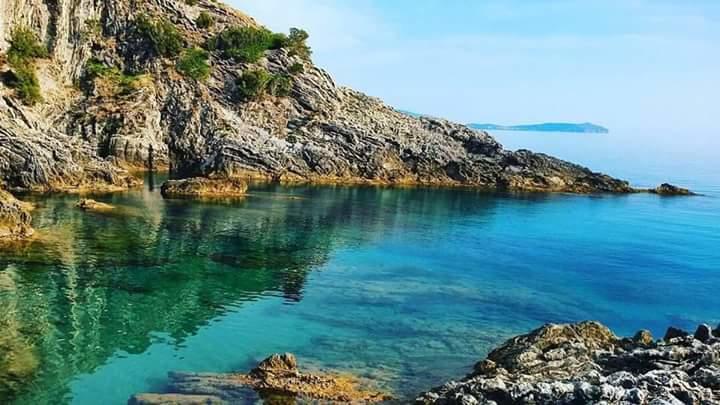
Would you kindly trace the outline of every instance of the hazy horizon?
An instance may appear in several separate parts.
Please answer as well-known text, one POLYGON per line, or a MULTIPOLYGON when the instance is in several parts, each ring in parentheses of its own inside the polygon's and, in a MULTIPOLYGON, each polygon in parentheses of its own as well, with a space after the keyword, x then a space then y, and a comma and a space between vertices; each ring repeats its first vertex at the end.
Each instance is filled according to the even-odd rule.
POLYGON ((714 98, 720 91, 720 2, 699 0, 680 3, 669 1, 581 1, 575 0, 524 2, 518 0, 465 2, 350 0, 227 0, 230 4, 249 14, 273 30, 284 31, 293 26, 308 29, 316 63, 329 71, 338 82, 382 99, 398 109, 445 117, 458 122, 486 122, 502 124, 549 122, 592 122, 609 128, 711 130, 716 129, 714 98))

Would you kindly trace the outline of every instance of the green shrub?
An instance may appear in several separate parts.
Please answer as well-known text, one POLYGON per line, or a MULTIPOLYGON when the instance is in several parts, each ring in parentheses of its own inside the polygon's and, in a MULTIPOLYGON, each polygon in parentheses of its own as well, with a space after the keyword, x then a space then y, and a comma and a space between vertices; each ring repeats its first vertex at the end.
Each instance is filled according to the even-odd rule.
POLYGON ((178 55, 182 50, 184 46, 184 40, 181 34, 173 24, 165 20, 152 21, 147 15, 140 15, 135 22, 135 26, 138 33, 151 43, 155 52, 159 55, 167 57, 173 57, 178 55))
POLYGON ((275 38, 272 32, 264 28, 244 27, 232 27, 226 29, 211 40, 208 44, 209 49, 221 51, 222 56, 227 59, 235 59, 236 61, 250 63, 258 61, 263 56, 265 51, 272 48, 274 43, 275 38))
POLYGON ((19 98, 27 105, 34 105, 42 100, 40 85, 35 70, 34 65, 30 64, 18 65, 13 66, 13 77, 10 82, 11 86, 15 89, 19 98))
POLYGON ((292 81, 289 76, 285 75, 272 75, 271 79, 267 85, 267 90, 271 95, 281 97, 286 97, 290 95, 292 88, 292 81))
POLYGON ((88 61, 85 67, 85 72, 88 78, 92 80, 99 78, 107 80, 115 87, 115 93, 121 95, 128 95, 142 88, 142 80, 147 75, 139 74, 129 74, 122 72, 118 67, 109 67, 102 62, 93 58, 88 61))
POLYGON ((178 71, 187 76, 199 81, 206 80, 210 74, 210 67, 208 63, 209 55, 207 51, 197 48, 192 48, 185 51, 181 56, 176 65, 178 71))
POLYGON ((220 51, 225 59, 233 59, 239 62, 253 63, 259 60, 267 50, 287 48, 291 55, 296 55, 308 60, 312 52, 306 42, 309 36, 306 31, 292 27, 289 35, 274 33, 263 27, 232 27, 227 29, 209 40, 206 47, 212 51, 220 51))
POLYGON ((311 49, 306 42, 310 35, 304 30, 296 28, 291 28, 285 46, 289 51, 290 55, 295 55, 307 60, 309 59, 312 53, 311 49))
POLYGON ((241 77, 237 81, 237 87, 240 98, 247 100, 260 98, 266 92, 268 84, 269 84, 273 77, 270 73, 263 69, 257 69, 255 70, 250 70, 243 73, 241 77))
POLYGON ((85 23, 85 28, 82 32, 82 36, 83 40, 89 40, 99 38, 102 34, 103 30, 102 25, 100 21, 96 19, 88 19, 85 23))
POLYGON ((279 97, 285 97, 289 95, 292 89, 292 81, 290 77, 286 75, 280 75, 272 74, 264 69, 255 69, 244 72, 242 76, 236 81, 239 97, 243 100, 253 100, 261 98, 266 94, 268 94, 279 97))
POLYGON ((10 48, 7 53, 7 59, 12 71, 12 76, 8 84, 15 89, 19 98, 26 104, 33 105, 42 100, 40 85, 35 70, 35 59, 40 58, 47 57, 48 53, 47 48, 41 44, 36 34, 28 28, 22 27, 18 27, 11 32, 10 48))
POLYGON ((190 6, 196 6, 198 4, 198 0, 185 0, 185 3, 190 6))
POLYGON ((294 75, 305 72, 304 71, 304 65, 296 62, 297 63, 292 64, 288 69, 289 73, 293 75, 294 75))
POLYGON ((199 14, 199 15, 195 21, 198 28, 205 29, 210 28, 213 24, 214 26, 214 18, 208 13, 204 11, 199 14))
POLYGON ((10 47, 8 51, 8 59, 11 64, 16 63, 21 63, 21 61, 28 61, 37 58, 43 58, 48 56, 48 52, 46 47, 40 43, 37 35, 30 29, 23 27, 18 27, 11 32, 10 47))

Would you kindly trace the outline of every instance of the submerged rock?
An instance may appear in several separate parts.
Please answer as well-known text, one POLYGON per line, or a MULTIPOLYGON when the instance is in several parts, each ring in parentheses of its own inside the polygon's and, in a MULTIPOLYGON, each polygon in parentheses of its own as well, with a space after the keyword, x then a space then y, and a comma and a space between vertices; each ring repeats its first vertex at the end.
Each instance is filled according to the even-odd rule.
POLYGON ((668 183, 664 183, 654 189, 650 189, 649 192, 655 194, 667 196, 674 196, 678 195, 683 196, 692 195, 696 194, 687 189, 679 187, 668 183))
POLYGON ((75 206, 79 208, 86 211, 107 211, 115 209, 115 207, 109 204, 104 203, 96 201, 92 199, 81 199, 75 206))
POLYGON ((238 179, 218 179, 196 178, 178 180, 170 180, 164 183, 161 188, 161 193, 165 198, 178 197, 236 197, 245 195, 248 187, 245 181, 238 179))
POLYGON ((474 372, 458 382, 451 382, 420 395, 415 402, 419 404, 478 404, 495 405, 528 404, 578 404, 593 403, 616 404, 720 404, 720 339, 709 337, 705 328, 699 328, 702 341, 683 333, 671 333, 669 339, 654 343, 649 333, 640 332, 632 339, 619 339, 606 327, 594 321, 568 325, 546 325, 528 334, 513 338, 489 354, 487 359, 475 366, 474 372))
POLYGON ((30 215, 31 205, 18 200, 12 195, 4 190, 0 189, 0 241, 26 239, 33 235, 34 231, 31 225, 32 216, 30 215))
POLYGON ((358 380, 350 376, 321 373, 304 373, 299 370, 295 356, 288 353, 283 354, 274 354, 261 362, 249 374, 233 373, 224 374, 202 373, 171 373, 168 389, 172 394, 139 394, 132 397, 128 403, 132 405, 156 405, 173 403, 180 404, 195 404, 236 403, 248 399, 247 391, 251 389, 259 393, 261 397, 281 397, 288 401, 298 401, 332 403, 374 403, 392 399, 389 395, 363 388, 358 380))

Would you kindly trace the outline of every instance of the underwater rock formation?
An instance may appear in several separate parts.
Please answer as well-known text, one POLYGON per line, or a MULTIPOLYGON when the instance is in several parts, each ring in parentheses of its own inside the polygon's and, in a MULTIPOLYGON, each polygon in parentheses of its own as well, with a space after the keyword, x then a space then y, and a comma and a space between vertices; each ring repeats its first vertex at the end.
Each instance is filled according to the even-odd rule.
POLYGON ((201 373, 170 373, 169 394, 138 394, 129 399, 129 404, 157 405, 171 403, 191 404, 200 403, 220 404, 231 403, 247 397, 246 390, 251 389, 257 391, 261 396, 268 395, 280 396, 301 401, 320 401, 324 403, 374 403, 392 399, 388 395, 362 388, 357 380, 349 376, 321 373, 308 373, 300 371, 294 354, 272 354, 247 374, 233 373, 223 374, 201 373))

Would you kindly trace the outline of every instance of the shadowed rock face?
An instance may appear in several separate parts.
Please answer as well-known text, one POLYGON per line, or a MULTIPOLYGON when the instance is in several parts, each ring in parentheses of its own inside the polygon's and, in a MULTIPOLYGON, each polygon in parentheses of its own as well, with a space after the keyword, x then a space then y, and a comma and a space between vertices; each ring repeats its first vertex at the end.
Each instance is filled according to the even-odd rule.
POLYGON ((631 339, 617 337, 606 327, 594 321, 568 325, 547 325, 528 334, 511 339, 475 366, 474 372, 459 382, 451 382, 423 394, 415 400, 419 404, 567 404, 590 403, 625 404, 716 404, 720 399, 720 341, 708 325, 701 325, 694 336, 671 327, 664 340, 654 341, 648 331, 640 331, 631 339))
MULTIPOLYGON (((21 23, 38 33, 50 50, 50 58, 36 63, 45 102, 31 108, 16 101, 13 90, 0 85, 0 176, 9 186, 36 189, 121 188, 134 184, 120 168, 170 168, 180 177, 205 176, 244 176, 291 182, 397 184, 426 184, 541 191, 594 192, 631 192, 627 183, 545 155, 524 151, 508 152, 488 134, 440 119, 409 117, 360 92, 337 86, 326 72, 282 49, 269 51, 256 64, 239 64, 211 55, 212 75, 203 84, 186 78, 176 72, 173 61, 156 55, 151 46, 137 38, 134 22, 141 13, 171 22, 183 35, 186 46, 198 45, 226 27, 258 25, 253 19, 211 0, 199 0, 192 7, 182 0, 119 1, 90 2, 78 0, 45 3, 22 0, 6 0, 0 8, 0 52, 8 50, 11 28, 21 23), (293 85, 288 97, 268 96, 255 101, 237 100, 235 81, 246 70, 262 67, 274 74, 289 74, 293 85), (84 66, 92 58, 129 73, 144 74, 136 90, 119 94, 110 90, 107 83, 87 76, 84 66), (212 28, 200 30, 193 21, 203 10, 216 20, 212 28), (304 71, 290 75, 290 66, 301 63, 304 71)), ((1 72, 10 68, 2 61, 1 72)))
POLYGON ((0 189, 0 241, 22 239, 30 237, 34 232, 31 226, 31 216, 29 212, 31 208, 29 204, 23 203, 16 199, 10 194, 0 189))

